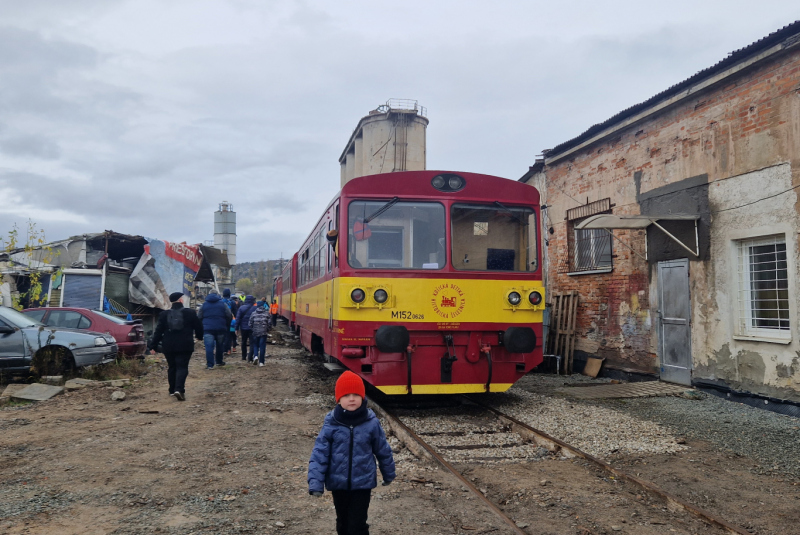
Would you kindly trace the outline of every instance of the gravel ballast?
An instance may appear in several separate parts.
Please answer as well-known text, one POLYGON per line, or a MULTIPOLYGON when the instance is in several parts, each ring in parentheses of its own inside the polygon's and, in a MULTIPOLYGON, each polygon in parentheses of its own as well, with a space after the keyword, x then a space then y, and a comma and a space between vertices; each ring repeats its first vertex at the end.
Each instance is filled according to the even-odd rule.
POLYGON ((703 394, 697 400, 675 396, 621 399, 578 400, 554 393, 556 388, 580 384, 606 382, 576 375, 566 377, 540 374, 529 374, 520 381, 504 396, 508 399, 493 403, 497 408, 518 416, 527 423, 570 443, 589 453, 602 457, 619 452, 667 453, 680 450, 683 446, 674 442, 678 438, 702 440, 738 455, 752 458, 759 464, 758 473, 780 474, 787 477, 800 478, 800 419, 703 394))

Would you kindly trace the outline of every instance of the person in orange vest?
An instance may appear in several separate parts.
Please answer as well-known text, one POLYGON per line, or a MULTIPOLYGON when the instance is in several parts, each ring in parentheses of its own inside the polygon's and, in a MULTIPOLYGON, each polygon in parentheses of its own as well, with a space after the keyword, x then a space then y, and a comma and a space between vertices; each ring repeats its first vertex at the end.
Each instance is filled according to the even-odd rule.
POLYGON ((273 301, 270 307, 270 310, 272 322, 272 327, 276 326, 279 308, 276 299, 273 299, 273 301))

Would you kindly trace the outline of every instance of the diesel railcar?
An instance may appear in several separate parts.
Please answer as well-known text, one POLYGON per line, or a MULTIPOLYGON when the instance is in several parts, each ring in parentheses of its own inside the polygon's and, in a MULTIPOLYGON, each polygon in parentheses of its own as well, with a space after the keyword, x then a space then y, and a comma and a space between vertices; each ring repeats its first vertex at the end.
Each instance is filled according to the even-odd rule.
POLYGON ((508 179, 472 173, 432 171, 413 171, 359 177, 348 182, 334 198, 282 276, 281 315, 297 326, 303 347, 344 365, 386 394, 421 394, 502 392, 542 361, 542 320, 544 304, 539 228, 539 194, 535 188, 508 179))

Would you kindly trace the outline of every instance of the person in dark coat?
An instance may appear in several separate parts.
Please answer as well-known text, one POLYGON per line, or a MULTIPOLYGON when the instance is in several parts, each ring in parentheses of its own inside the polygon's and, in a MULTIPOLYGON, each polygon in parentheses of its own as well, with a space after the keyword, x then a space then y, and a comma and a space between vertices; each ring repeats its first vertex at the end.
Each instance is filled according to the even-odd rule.
POLYGON ((253 295, 247 295, 243 305, 241 305, 237 313, 236 318, 237 328, 241 333, 242 360, 248 360, 248 357, 252 358, 252 346, 250 349, 250 353, 248 355, 248 345, 251 341, 251 334, 252 332, 249 325, 250 316, 255 311, 256 305, 255 306, 256 300, 253 295))
POLYGON ((364 384, 360 377, 348 370, 343 373, 337 381, 335 391, 337 405, 325 418, 323 426, 315 442, 309 463, 308 476, 309 495, 322 496, 325 488, 331 491, 336 512, 336 535, 369 535, 369 527, 367 521, 371 490, 377 486, 376 457, 382 475, 384 487, 395 479, 395 467, 392 452, 380 423, 372 410, 367 408, 364 384))
POLYGON ((153 354, 160 342, 168 364, 168 372, 169 394, 181 401, 185 401, 185 382, 188 375, 188 366, 194 347, 194 341, 192 335, 198 340, 203 339, 203 327, 195 311, 184 307, 181 301, 184 294, 180 292, 170 294, 171 309, 161 312, 153 335, 147 347, 153 354), (182 315, 182 328, 176 331, 169 329, 168 314, 173 311, 179 311, 182 315))
POLYGON ((259 362, 259 366, 264 366, 266 355, 267 334, 271 327, 270 314, 268 310, 263 306, 265 302, 259 301, 256 306, 255 310, 250 316, 249 325, 252 333, 253 363, 259 362))
POLYGON ((203 325, 205 350, 206 349, 207 369, 213 369, 215 365, 220 366, 225 364, 223 358, 226 340, 229 336, 229 329, 232 318, 231 309, 224 303, 216 290, 211 290, 199 312, 198 316, 203 325))
MULTIPOLYGON (((238 310, 240 301, 238 298, 232 297, 230 289, 226 288, 223 289, 222 300, 229 308, 232 314, 232 319, 235 320, 238 310)), ((236 348, 237 342, 235 332, 235 328, 231 328, 229 331, 229 335, 226 339, 224 347, 224 354, 230 355, 232 350, 236 348)))

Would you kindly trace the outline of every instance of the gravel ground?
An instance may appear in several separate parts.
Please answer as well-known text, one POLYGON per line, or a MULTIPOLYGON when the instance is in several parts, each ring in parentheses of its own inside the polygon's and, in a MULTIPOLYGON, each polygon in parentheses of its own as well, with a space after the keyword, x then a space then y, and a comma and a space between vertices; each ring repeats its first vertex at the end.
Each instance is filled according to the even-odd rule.
MULTIPOLYGON (((608 382, 577 375, 568 377, 537 374, 530 374, 515 385, 507 395, 510 399, 524 399, 529 404, 544 404, 546 399, 547 413, 541 418, 529 415, 524 421, 593 454, 604 457, 617 451, 635 452, 638 446, 651 453, 675 451, 683 447, 674 443, 676 437, 708 441, 720 448, 738 455, 754 459, 758 464, 757 473, 778 474, 800 479, 800 419, 703 394, 697 400, 673 396, 645 398, 591 400, 573 400, 554 393, 554 389, 567 385, 608 382), (598 425, 586 426, 586 421, 596 421, 598 425), (589 435, 585 441, 580 438, 581 433, 589 435), (641 433, 645 434, 640 441, 635 438, 641 433)), ((512 412, 525 412, 516 406, 512 412)))

